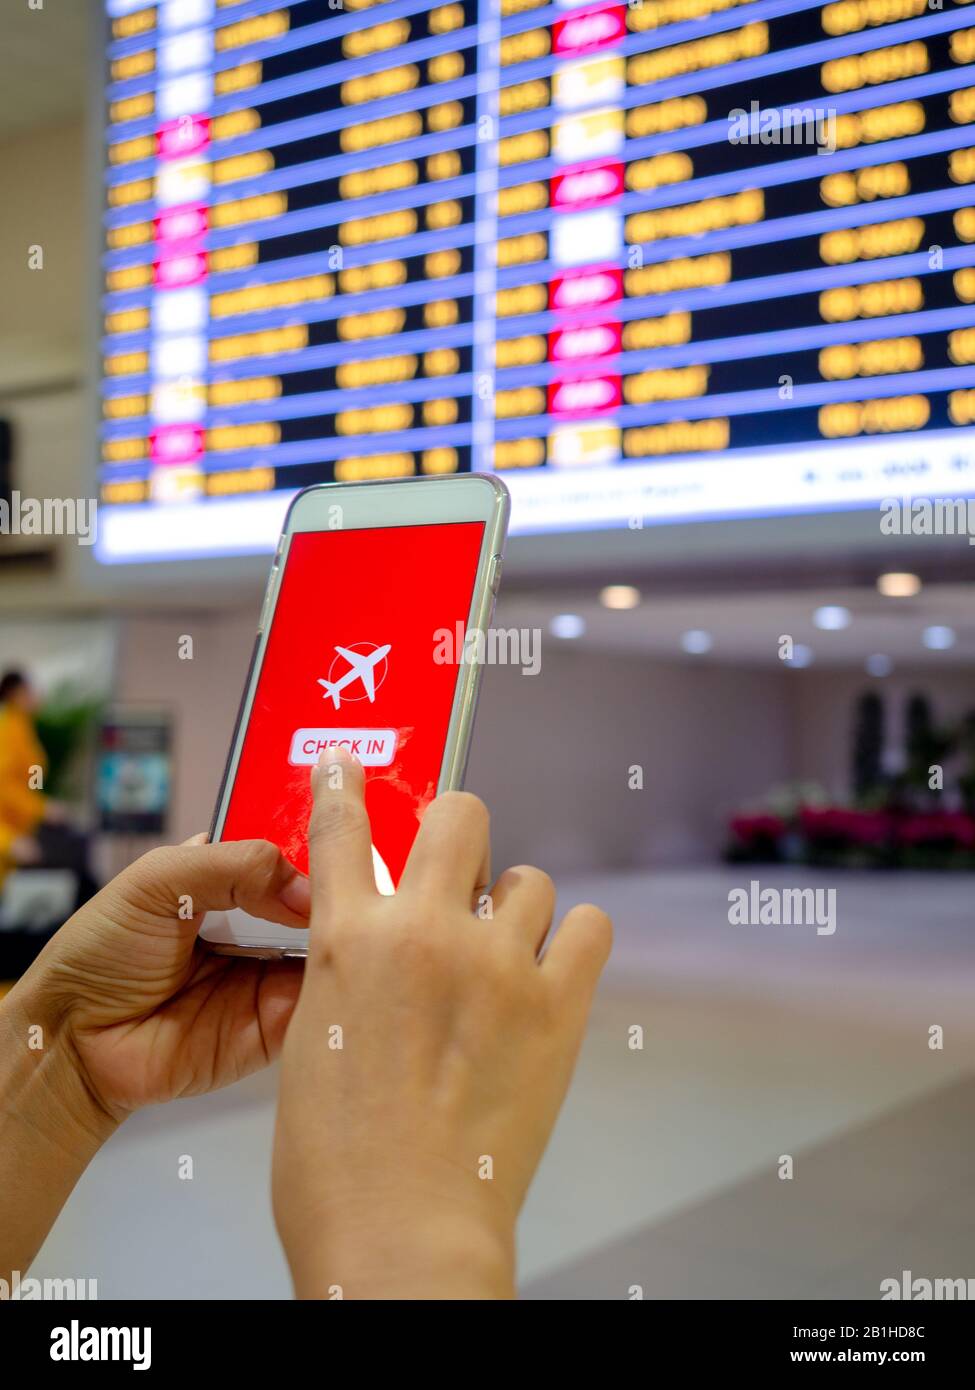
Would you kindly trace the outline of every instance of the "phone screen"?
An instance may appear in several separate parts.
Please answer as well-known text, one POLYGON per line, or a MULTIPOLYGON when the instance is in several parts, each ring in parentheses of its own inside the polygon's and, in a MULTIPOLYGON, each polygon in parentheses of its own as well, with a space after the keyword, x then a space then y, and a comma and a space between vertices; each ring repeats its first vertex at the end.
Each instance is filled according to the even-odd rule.
POLYGON ((363 762, 378 884, 390 892, 399 881, 426 806, 436 795, 485 525, 483 521, 299 533, 292 535, 221 837, 225 840, 260 838, 276 843, 295 868, 308 872, 307 829, 311 806, 310 772, 323 749, 341 742, 363 762))

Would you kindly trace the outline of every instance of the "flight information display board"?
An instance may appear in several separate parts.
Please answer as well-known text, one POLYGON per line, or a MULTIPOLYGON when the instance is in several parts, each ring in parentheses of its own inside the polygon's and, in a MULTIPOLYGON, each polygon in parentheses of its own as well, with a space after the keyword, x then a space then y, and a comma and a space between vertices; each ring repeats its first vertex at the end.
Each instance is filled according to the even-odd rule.
POLYGON ((874 506, 884 497, 975 492, 975 5, 909 0, 639 0, 628 3, 527 0, 156 0, 108 0, 99 556, 108 561, 270 550, 289 496, 312 482, 496 471, 513 490, 513 531, 527 532, 874 506))

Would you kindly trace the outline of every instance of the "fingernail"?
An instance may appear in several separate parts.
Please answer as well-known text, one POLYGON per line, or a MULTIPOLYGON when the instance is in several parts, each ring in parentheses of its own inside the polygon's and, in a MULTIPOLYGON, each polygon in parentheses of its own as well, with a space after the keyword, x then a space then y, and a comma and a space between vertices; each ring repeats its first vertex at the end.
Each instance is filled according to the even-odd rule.
POLYGON ((318 770, 328 770, 338 767, 350 765, 353 759, 347 750, 338 746, 334 746, 323 751, 319 758, 317 766, 318 770))
POLYGON ((348 750, 340 745, 334 745, 322 751, 319 757, 318 766, 328 766, 337 763, 353 761, 352 756, 348 750))
POLYGON ((329 771, 334 768, 351 765, 355 760, 345 748, 336 745, 325 749, 320 753, 317 764, 313 767, 311 776, 313 791, 321 771, 329 771))

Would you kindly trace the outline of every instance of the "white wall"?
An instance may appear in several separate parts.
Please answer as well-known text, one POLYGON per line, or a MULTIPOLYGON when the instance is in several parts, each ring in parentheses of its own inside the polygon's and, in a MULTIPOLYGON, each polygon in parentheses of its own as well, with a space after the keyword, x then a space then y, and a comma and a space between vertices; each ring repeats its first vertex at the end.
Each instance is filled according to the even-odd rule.
MULTIPOLYGON (((721 853, 728 814, 777 785, 800 780, 820 782, 840 798, 846 795, 854 700, 871 685, 888 695, 892 730, 899 733, 905 697, 919 689, 931 696, 938 718, 954 718, 975 704, 975 677, 963 671, 909 674, 877 682, 851 671, 784 671, 701 664, 669 664, 548 644, 537 677, 504 666, 486 669, 466 785, 490 805, 495 865, 527 860, 558 874, 580 869, 701 862, 721 853), (629 789, 629 769, 643 767, 644 790, 629 789)), ((117 699, 171 707, 176 723, 174 836, 182 838, 208 826, 253 642, 256 613, 249 611, 210 615, 124 619, 121 628, 117 699), (179 661, 178 644, 184 634, 194 637, 194 660, 179 661)))
POLYGON ((789 772, 792 715, 784 697, 789 673, 659 663, 549 645, 536 678, 500 666, 487 670, 467 785, 484 796, 493 813, 495 849, 499 863, 523 858, 557 872, 587 867, 690 862, 716 854, 724 840, 724 819, 742 798, 759 794, 789 772), (643 791, 629 789, 629 769, 636 764, 643 768, 643 791))
MULTIPOLYGON (((498 864, 527 860, 557 872, 584 867, 688 862, 721 848, 725 816, 742 800, 789 776, 792 740, 787 673, 653 664, 633 658, 610 658, 556 648, 545 653, 540 675, 527 677, 510 668, 493 667, 486 672, 467 785, 485 797, 492 811, 494 851, 498 864), (644 791, 629 790, 629 768, 643 766, 644 791)), ((254 638, 254 613, 127 619, 122 624, 117 699, 171 707, 177 725, 173 835, 182 838, 208 826, 254 638), (194 660, 179 660, 179 641, 186 634, 194 639, 194 660)))
POLYGON ((171 711, 174 724, 174 807, 170 838, 181 839, 208 828, 228 748, 256 628, 256 614, 220 613, 163 617, 135 617, 122 620, 116 691, 119 704, 140 703, 171 711), (179 659, 181 638, 192 637, 192 660, 179 659))
POLYGON ((77 374, 83 358, 85 291, 91 272, 87 260, 88 230, 84 223, 84 141, 80 122, 50 128, 19 132, 16 138, 0 144, 0 182, 6 191, 0 230, 0 262, 3 268, 4 300, 0 331, 0 387, 4 390, 77 374), (28 268, 28 248, 37 245, 43 248, 43 269, 28 268))
MULTIPOLYGON (((85 385, 86 320, 93 269, 88 263, 90 240, 83 189, 85 146, 79 122, 47 129, 19 131, 14 139, 0 143, 0 186, 5 192, 0 229, 0 268, 3 286, 0 319, 0 415, 13 424, 14 485, 26 496, 60 498, 96 495, 85 385), (32 245, 43 249, 43 268, 30 270, 27 256, 32 245)), ((54 562, 46 572, 5 563, 0 591, 0 611, 68 607, 76 597, 77 544, 72 537, 43 538, 54 562)), ((0 546, 14 548, 2 536, 0 546)))
POLYGON ((110 694, 114 678, 116 623, 108 617, 75 617, 61 620, 23 621, 5 619, 0 627, 0 670, 23 668, 43 693, 49 693, 62 682, 70 682, 90 694, 105 695, 110 694))

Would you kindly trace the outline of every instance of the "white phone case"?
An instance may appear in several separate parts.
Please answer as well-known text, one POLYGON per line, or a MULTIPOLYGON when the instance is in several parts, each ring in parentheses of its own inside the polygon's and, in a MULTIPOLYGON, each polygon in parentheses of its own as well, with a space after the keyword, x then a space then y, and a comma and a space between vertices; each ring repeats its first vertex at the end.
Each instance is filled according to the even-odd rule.
MULTIPOLYGON (((343 530, 475 521, 485 523, 466 631, 487 633, 498 588, 509 510, 509 494, 501 481, 491 475, 478 473, 385 482, 321 484, 298 493, 289 508, 264 594, 255 645, 210 831, 210 840, 220 840, 273 619, 291 538, 298 533, 334 530, 334 507, 340 506, 343 530)), ((307 932, 255 918, 238 909, 207 916, 200 938, 217 953, 268 958, 303 958, 307 952, 307 932)), ((438 793, 461 787, 468 757, 481 670, 476 661, 460 662, 438 784, 438 793)), ((389 871, 373 846, 377 886, 383 893, 394 891, 389 871)), ((485 642, 471 643, 472 652, 485 650, 485 642)))

